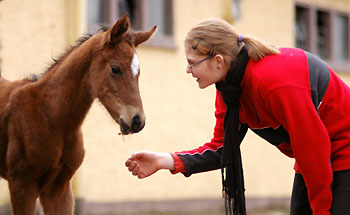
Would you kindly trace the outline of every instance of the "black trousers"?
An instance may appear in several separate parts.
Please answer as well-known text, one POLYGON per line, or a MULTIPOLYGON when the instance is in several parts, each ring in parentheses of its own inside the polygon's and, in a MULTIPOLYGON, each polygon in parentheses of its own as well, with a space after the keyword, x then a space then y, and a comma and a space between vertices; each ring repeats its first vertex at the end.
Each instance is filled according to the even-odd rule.
MULTIPOLYGON (((332 187, 333 199, 331 211, 332 215, 350 215, 350 170, 345 170, 343 171, 338 171, 333 173, 333 182, 332 187)), ((308 195, 306 186, 302 174, 295 174, 292 195, 291 200, 290 215, 312 215, 312 211, 308 199, 308 195)))

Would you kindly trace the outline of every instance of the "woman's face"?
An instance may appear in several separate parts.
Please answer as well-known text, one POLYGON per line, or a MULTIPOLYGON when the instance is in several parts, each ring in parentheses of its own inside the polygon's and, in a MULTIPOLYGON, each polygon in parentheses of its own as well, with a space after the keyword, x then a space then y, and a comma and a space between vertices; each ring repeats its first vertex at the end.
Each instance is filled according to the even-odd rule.
POLYGON ((203 55, 199 55, 190 47, 185 48, 185 53, 188 65, 187 66, 186 72, 191 74, 196 80, 198 82, 199 88, 203 89, 217 82, 225 80, 227 69, 225 65, 221 65, 218 61, 218 56, 222 58, 220 55, 213 56, 203 55))

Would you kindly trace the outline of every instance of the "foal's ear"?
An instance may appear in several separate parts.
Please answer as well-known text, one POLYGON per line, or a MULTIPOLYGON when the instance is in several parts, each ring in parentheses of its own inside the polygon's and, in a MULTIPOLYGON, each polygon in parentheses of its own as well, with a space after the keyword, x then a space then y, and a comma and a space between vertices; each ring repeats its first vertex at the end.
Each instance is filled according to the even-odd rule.
POLYGON ((136 47, 140 44, 148 40, 153 34, 156 31, 157 27, 158 26, 154 26, 153 28, 147 31, 141 31, 132 33, 134 34, 134 46, 136 47))
POLYGON ((109 42, 114 43, 121 39, 124 34, 125 33, 126 33, 129 28, 130 25, 129 18, 128 14, 125 15, 119 19, 118 20, 116 24, 114 25, 109 33, 109 42))

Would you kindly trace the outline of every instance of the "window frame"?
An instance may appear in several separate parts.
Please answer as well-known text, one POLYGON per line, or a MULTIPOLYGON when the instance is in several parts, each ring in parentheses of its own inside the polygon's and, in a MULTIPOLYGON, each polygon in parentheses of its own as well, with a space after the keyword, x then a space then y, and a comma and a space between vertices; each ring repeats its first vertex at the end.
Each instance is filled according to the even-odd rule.
MULTIPOLYGON (((169 17, 168 24, 171 25, 171 34, 169 35, 164 35, 160 36, 156 33, 150 40, 146 42, 146 45, 165 48, 173 49, 176 48, 174 41, 174 25, 173 16, 174 0, 169 0, 171 5, 170 11, 169 11, 168 15, 169 17)), ((149 4, 148 0, 138 0, 139 2, 143 2, 139 5, 141 5, 141 12, 142 16, 141 20, 144 20, 141 25, 141 29, 143 30, 147 30, 147 24, 149 23, 148 14, 151 11, 150 8, 151 5, 149 4)))
MULTIPOLYGON (((170 0, 170 8, 168 12, 167 10, 167 15, 169 19, 167 24, 171 25, 171 35, 158 35, 157 33, 151 37, 152 38, 145 43, 146 46, 174 49, 176 48, 174 40, 174 25, 173 18, 174 0, 170 0)), ((149 23, 150 21, 147 15, 151 12, 151 8, 148 0, 136 0, 135 17, 135 25, 140 28, 132 29, 136 31, 145 30, 149 30, 150 27, 146 28, 151 25, 149 23)), ((108 12, 109 16, 108 20, 106 24, 110 26, 114 24, 118 18, 125 14, 118 14, 119 12, 118 4, 118 0, 106 0, 110 7, 108 7, 109 11, 108 12)), ((100 24, 89 25, 86 20, 87 29, 88 33, 94 33, 101 28, 100 24)))
MULTIPOLYGON (((331 66, 331 68, 338 72, 345 72, 350 73, 350 43, 349 41, 347 45, 349 52, 346 61, 340 61, 335 59, 335 40, 334 42, 335 32, 334 24, 337 15, 339 15, 347 17, 348 29, 348 39, 350 42, 350 16, 350 12, 342 11, 334 9, 327 8, 319 6, 296 2, 294 8, 295 17, 294 20, 296 23, 296 11, 297 7, 299 7, 307 10, 307 20, 309 29, 308 30, 309 33, 307 42, 309 47, 308 51, 315 55, 320 57, 318 52, 317 41, 317 12, 323 12, 329 14, 329 58, 326 59, 322 58, 325 61, 331 66)), ((296 45, 296 38, 295 41, 295 47, 296 45)))

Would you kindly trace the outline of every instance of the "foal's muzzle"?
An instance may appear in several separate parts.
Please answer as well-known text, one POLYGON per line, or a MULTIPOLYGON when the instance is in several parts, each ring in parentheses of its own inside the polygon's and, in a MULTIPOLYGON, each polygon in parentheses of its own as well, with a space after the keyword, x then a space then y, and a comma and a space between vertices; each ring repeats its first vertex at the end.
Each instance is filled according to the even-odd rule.
POLYGON ((131 120, 130 125, 125 122, 121 117, 120 121, 120 125, 121 133, 125 135, 128 134, 136 133, 142 130, 145 125, 145 122, 142 122, 142 121, 139 115, 137 113, 131 120))

